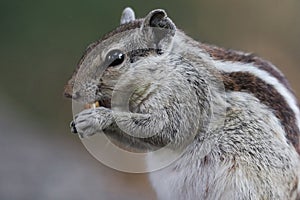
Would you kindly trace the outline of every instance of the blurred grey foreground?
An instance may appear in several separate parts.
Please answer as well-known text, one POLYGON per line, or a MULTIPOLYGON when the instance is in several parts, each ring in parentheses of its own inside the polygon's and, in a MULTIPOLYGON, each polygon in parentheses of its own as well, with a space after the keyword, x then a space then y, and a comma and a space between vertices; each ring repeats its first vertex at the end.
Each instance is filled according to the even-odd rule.
POLYGON ((0 156, 1 160, 0 167, 0 200, 57 200, 120 200, 155 199, 146 180, 144 175, 133 175, 117 172, 102 165, 97 161, 86 151, 84 147, 78 148, 79 145, 73 144, 64 138, 67 133, 54 134, 54 130, 39 125, 32 120, 26 119, 29 117, 22 115, 14 108, 1 98, 0 103, 0 156))

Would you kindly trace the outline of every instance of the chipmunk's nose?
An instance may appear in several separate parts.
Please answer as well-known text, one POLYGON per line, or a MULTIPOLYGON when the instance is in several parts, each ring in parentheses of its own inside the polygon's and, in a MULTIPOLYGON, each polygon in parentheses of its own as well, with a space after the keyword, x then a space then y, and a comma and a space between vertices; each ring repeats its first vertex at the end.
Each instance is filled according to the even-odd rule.
POLYGON ((73 86, 71 84, 67 84, 64 89, 64 96, 67 98, 78 99, 80 95, 79 94, 78 92, 73 92, 73 86))
POLYGON ((73 87, 69 84, 67 84, 64 88, 64 93, 63 93, 66 98, 72 98, 73 91, 73 87))

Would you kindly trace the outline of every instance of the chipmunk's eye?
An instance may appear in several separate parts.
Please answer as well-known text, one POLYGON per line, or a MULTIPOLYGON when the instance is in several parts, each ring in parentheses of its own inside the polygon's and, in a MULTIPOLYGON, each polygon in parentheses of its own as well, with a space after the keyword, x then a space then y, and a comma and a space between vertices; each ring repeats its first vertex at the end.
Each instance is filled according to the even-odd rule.
POLYGON ((106 57, 105 63, 106 63, 108 67, 112 67, 117 66, 121 64, 122 64, 125 59, 125 55, 122 51, 118 50, 113 50, 109 52, 106 57))

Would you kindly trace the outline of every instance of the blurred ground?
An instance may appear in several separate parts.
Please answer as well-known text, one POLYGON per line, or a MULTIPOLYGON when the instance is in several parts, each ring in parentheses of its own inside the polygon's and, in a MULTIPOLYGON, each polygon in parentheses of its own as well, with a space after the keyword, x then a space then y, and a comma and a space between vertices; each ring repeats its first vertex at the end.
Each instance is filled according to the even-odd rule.
POLYGON ((85 199, 92 200, 138 200, 142 198, 151 200, 155 198, 149 189, 144 176, 140 175, 127 174, 117 172, 102 165, 92 157, 84 148, 78 148, 77 144, 73 142, 65 142, 62 137, 52 133, 58 130, 52 130, 37 124, 33 121, 20 118, 14 107, 2 99, 0 102, 0 125, 1 129, 0 136, 0 156, 1 160, 0 169, 0 200, 55 200, 81 200, 85 199))
POLYGON ((0 137, 0 200, 11 200, 86 199, 114 200, 123 199, 156 199, 144 175, 131 175, 114 171, 102 165, 89 154, 76 136, 70 134, 68 126, 72 117, 71 108, 71 102, 62 97, 63 87, 76 65, 83 51, 87 45, 118 25, 120 16, 124 7, 131 6, 135 9, 138 17, 144 16, 151 10, 155 8, 164 8, 178 27, 197 40, 225 47, 254 53, 269 60, 279 67, 287 76, 298 97, 300 93, 299 75, 300 69, 300 22, 300 0, 255 0, 251 1, 229 0, 189 0, 141 1, 119 0, 110 1, 96 0, 77 1, 73 0, 51 0, 10 1, 0 0, 0 137))

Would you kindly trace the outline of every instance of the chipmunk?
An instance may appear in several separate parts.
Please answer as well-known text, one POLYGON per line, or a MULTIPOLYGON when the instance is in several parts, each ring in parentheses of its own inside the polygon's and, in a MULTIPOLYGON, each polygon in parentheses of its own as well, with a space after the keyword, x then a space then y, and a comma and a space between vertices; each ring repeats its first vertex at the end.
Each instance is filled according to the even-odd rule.
MULTIPOLYGON (((160 170, 149 173, 149 179, 160 200, 186 200, 205 199, 209 200, 226 199, 277 199, 300 199, 299 177, 300 151, 299 139, 300 127, 300 117, 298 103, 288 82, 282 73, 271 63, 251 54, 225 49, 195 41, 178 28, 162 9, 153 10, 144 18, 136 20, 134 12, 131 8, 126 8, 123 12, 120 26, 89 46, 80 61, 77 68, 65 87, 65 96, 87 104, 99 103, 99 107, 84 110, 76 115, 71 125, 73 132, 77 132, 83 137, 88 137, 100 131, 136 148, 154 150, 172 144, 166 147, 174 151, 184 145, 185 149, 180 157, 170 165, 160 170), (114 114, 112 100, 115 91, 121 91, 130 90, 124 101, 128 102, 128 108, 114 114)), ((155 153, 149 155, 149 166, 155 159, 155 153)), ((122 104, 122 99, 117 101, 122 104)))

